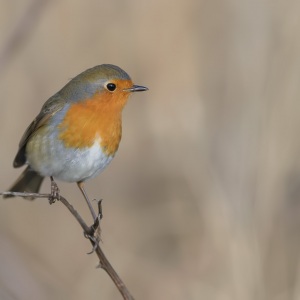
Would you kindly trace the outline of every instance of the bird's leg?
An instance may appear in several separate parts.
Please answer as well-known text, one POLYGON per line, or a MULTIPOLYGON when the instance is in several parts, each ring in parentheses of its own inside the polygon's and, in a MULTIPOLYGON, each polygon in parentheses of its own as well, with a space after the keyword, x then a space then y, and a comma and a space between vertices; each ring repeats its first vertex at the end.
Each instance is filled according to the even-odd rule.
POLYGON ((94 221, 93 226, 92 224, 91 229, 93 233, 94 234, 97 230, 98 232, 97 236, 98 235, 100 241, 101 228, 100 230, 100 222, 103 217, 102 208, 102 199, 100 200, 98 200, 98 215, 94 221))
POLYGON ((97 218, 97 216, 86 193, 83 185, 83 182, 77 182, 77 184, 84 197, 86 201, 93 218, 94 221, 94 223, 97 218))
POLYGON ((98 215, 94 222, 90 228, 90 233, 85 233, 85 237, 88 238, 93 241, 93 247, 91 251, 87 254, 92 254, 96 249, 97 248, 99 243, 101 240, 101 233, 100 222, 103 216, 102 209, 102 200, 98 200, 98 215))
POLYGON ((102 211, 102 206, 101 204, 102 200, 98 201, 98 216, 97 216, 85 191, 83 184, 83 182, 77 182, 77 184, 85 199, 87 203, 93 218, 94 222, 92 226, 90 227, 90 231, 89 233, 85 232, 84 234, 86 238, 89 238, 92 242, 93 240, 93 247, 92 251, 87 254, 89 254, 93 253, 96 249, 98 245, 101 240, 101 236, 100 221, 101 220, 103 216, 102 211))
POLYGON ((49 203, 52 204, 57 200, 59 201, 60 199, 60 191, 57 185, 52 176, 50 176, 51 184, 51 195, 49 197, 49 203))

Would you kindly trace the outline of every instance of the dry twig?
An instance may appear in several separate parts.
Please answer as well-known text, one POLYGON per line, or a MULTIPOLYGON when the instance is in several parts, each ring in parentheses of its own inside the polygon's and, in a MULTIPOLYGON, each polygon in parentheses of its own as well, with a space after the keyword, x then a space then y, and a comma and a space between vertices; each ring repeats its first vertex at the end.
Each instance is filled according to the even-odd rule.
MULTIPOLYGON (((85 237, 89 239, 93 247, 93 249, 91 253, 95 252, 99 259, 99 267, 105 270, 112 280, 118 289, 122 296, 124 300, 134 300, 133 296, 132 296, 123 282, 119 276, 113 268, 103 252, 99 244, 100 240, 99 236, 95 233, 100 230, 100 221, 102 217, 102 212, 101 199, 98 203, 99 214, 94 223, 91 227, 88 226, 80 215, 76 210, 67 200, 67 199, 60 195, 59 201, 65 205, 66 207, 78 222, 82 228, 84 232, 85 237)), ((53 195, 49 194, 35 193, 7 192, 0 192, 0 195, 6 196, 27 197, 41 198, 52 199, 53 195)))

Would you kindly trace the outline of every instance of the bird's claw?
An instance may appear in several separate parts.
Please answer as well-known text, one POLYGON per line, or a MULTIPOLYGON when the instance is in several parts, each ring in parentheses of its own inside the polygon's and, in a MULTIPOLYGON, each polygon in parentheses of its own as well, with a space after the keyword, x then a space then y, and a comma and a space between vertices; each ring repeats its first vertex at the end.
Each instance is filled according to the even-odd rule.
POLYGON ((84 232, 84 236, 89 239, 93 242, 93 247, 91 251, 86 254, 91 254, 95 252, 96 248, 98 247, 99 241, 94 235, 90 235, 89 233, 84 232))
POLYGON ((101 241, 101 237, 100 220, 101 220, 103 216, 102 211, 102 206, 101 204, 102 200, 99 200, 98 203, 98 208, 99 212, 97 217, 94 221, 94 224, 91 225, 88 232, 84 232, 84 236, 89 239, 93 242, 93 247, 91 251, 86 254, 91 254, 95 251, 98 246, 99 242, 101 241), (96 237, 95 235, 96 233, 96 237))
POLYGON ((52 177, 50 177, 51 181, 51 193, 48 199, 49 201, 50 206, 51 204, 55 203, 56 200, 60 201, 60 191, 57 184, 56 183, 52 177))

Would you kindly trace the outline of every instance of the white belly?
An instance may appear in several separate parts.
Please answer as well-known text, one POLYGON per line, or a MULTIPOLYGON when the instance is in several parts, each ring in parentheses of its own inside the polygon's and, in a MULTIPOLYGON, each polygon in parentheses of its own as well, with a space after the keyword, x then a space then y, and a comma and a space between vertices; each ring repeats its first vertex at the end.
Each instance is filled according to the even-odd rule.
POLYGON ((66 182, 72 182, 85 181, 85 180, 96 176, 110 163, 113 158, 113 156, 106 155, 101 148, 99 139, 95 141, 91 148, 65 148, 61 142, 51 143, 51 139, 46 138, 41 136, 36 138, 42 139, 37 143, 31 143, 30 140, 27 146, 29 146, 31 151, 27 151, 27 160, 29 165, 40 174, 45 177, 53 176, 53 177, 66 182), (34 146, 38 144, 38 148, 34 146))

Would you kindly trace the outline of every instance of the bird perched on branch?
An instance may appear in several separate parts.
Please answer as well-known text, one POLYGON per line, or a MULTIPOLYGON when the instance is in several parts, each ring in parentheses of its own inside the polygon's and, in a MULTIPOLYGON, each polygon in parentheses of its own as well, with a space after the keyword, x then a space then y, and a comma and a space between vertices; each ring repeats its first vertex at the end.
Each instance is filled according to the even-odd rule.
POLYGON ((68 182, 76 182, 79 188, 84 196, 93 215, 95 217, 91 204, 84 189, 84 182, 98 175, 110 163, 119 147, 122 131, 122 111, 131 93, 148 90, 145 86, 134 85, 128 74, 119 67, 108 64, 103 64, 89 69, 76 76, 58 92, 46 101, 40 112, 26 130, 19 144, 19 149, 13 163, 14 168, 28 165, 21 175, 9 190, 16 192, 38 193, 44 177, 50 177, 54 190, 56 185, 53 178, 68 182))

